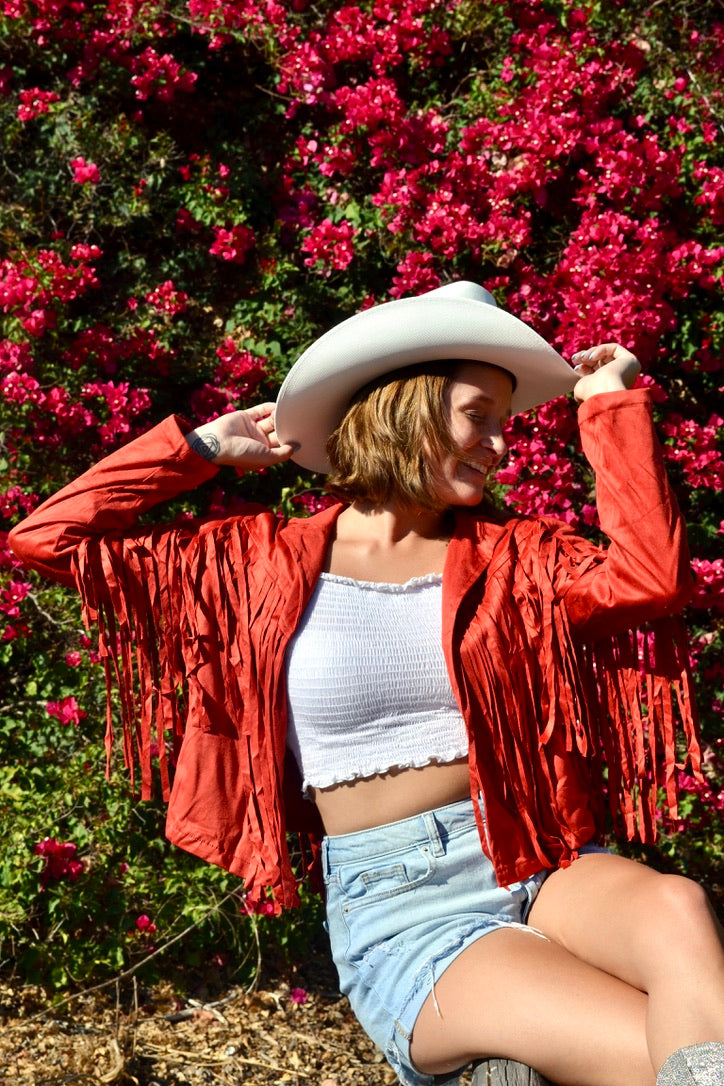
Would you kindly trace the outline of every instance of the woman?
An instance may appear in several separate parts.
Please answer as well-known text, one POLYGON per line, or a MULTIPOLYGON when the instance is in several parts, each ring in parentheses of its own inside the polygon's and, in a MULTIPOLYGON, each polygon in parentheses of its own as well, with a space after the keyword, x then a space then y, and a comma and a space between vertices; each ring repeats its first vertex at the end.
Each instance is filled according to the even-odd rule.
POLYGON ((150 742, 155 731, 166 791, 165 737, 185 732, 170 796, 167 832, 173 842, 244 877, 248 894, 267 893, 282 907, 297 899, 284 831, 322 821, 328 924, 343 991, 404 1084, 426 1084, 486 1054, 522 1060, 562 1086, 709 1086, 724 1081, 724 958, 715 922, 700 887, 678 876, 664 876, 600 849, 604 801, 603 752, 610 805, 629 833, 652 839, 660 786, 673 810, 672 685, 683 710, 693 768, 699 757, 673 613, 688 599, 690 580, 682 522, 664 475, 646 390, 632 390, 639 363, 622 347, 607 343, 577 354, 575 371, 544 341, 473 283, 453 283, 428 294, 368 309, 326 333, 297 361, 276 402, 223 416, 194 430, 173 418, 110 456, 42 506, 12 533, 13 549, 38 571, 80 587, 88 621, 99 620, 102 650, 119 681, 129 764, 136 737, 144 796, 150 793, 150 742), (508 415, 573 389, 579 402, 582 442, 596 474, 599 511, 611 545, 601 551, 551 519, 492 516, 481 507, 488 478, 505 453, 503 427, 508 415), (264 509, 199 528, 138 528, 139 513, 213 475, 220 464, 253 471, 292 457, 304 467, 327 471, 341 503, 315 517, 283 523, 264 509), (654 660, 638 661, 633 626, 655 619, 654 660))

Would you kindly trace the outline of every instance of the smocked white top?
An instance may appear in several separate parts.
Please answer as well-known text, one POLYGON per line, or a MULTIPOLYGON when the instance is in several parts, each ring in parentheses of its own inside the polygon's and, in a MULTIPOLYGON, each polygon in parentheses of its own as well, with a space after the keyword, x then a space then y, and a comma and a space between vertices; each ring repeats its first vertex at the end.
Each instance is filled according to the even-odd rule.
POLYGON ((366 582, 323 572, 291 643, 286 659, 289 718, 288 743, 298 762, 306 791, 377 774, 395 767, 419 767, 432 763, 447 763, 468 755, 468 735, 450 683, 442 649, 442 577, 438 573, 415 578, 402 585, 366 582))

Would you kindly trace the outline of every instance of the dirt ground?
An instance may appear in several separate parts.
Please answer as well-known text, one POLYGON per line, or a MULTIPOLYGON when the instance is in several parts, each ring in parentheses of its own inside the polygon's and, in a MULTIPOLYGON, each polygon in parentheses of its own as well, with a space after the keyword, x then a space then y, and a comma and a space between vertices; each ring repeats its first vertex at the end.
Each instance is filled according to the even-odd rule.
MULTIPOLYGON (((398 1081, 385 1060, 359 1027, 346 999, 339 994, 336 973, 325 939, 318 939, 292 968, 262 962, 253 991, 231 984, 217 973, 183 983, 162 982, 150 990, 127 980, 122 991, 112 984, 99 992, 80 993, 51 1008, 41 990, 0 982, 0 1086, 309 1086, 392 1086, 398 1081)), ((464 1075, 461 1083, 470 1084, 470 1075, 464 1075)))
POLYGON ((304 1086, 349 1086, 364 1083, 370 1086, 389 1086, 397 1079, 359 1028, 345 999, 332 989, 294 989, 283 979, 271 983, 261 981, 252 993, 239 988, 219 993, 208 999, 183 997, 169 984, 161 984, 150 992, 130 991, 122 1001, 111 993, 85 995, 53 1010, 44 1009, 40 992, 0 985, 0 1082, 9 1086, 97 1086, 104 1083, 120 1086, 304 1086))

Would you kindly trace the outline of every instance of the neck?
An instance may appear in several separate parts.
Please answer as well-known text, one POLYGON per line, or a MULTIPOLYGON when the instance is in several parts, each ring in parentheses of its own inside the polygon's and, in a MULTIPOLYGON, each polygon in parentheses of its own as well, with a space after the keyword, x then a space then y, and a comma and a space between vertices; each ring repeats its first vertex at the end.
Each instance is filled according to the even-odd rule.
POLYGON ((344 512, 349 525, 354 522, 358 531, 374 537, 381 545, 398 543, 416 538, 431 540, 449 538, 452 531, 452 519, 448 510, 439 511, 411 509, 394 504, 372 506, 356 501, 344 512))

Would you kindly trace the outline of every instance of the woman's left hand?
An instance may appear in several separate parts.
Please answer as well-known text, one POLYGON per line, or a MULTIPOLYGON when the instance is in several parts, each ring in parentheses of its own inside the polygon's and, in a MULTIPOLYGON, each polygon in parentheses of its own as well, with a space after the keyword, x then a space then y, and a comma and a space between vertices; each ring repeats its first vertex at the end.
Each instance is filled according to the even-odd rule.
POLYGON ((641 368, 637 358, 620 344, 606 343, 578 352, 571 357, 576 371, 581 376, 574 389, 574 397, 580 402, 587 400, 590 396, 609 391, 622 391, 632 388, 641 368))

